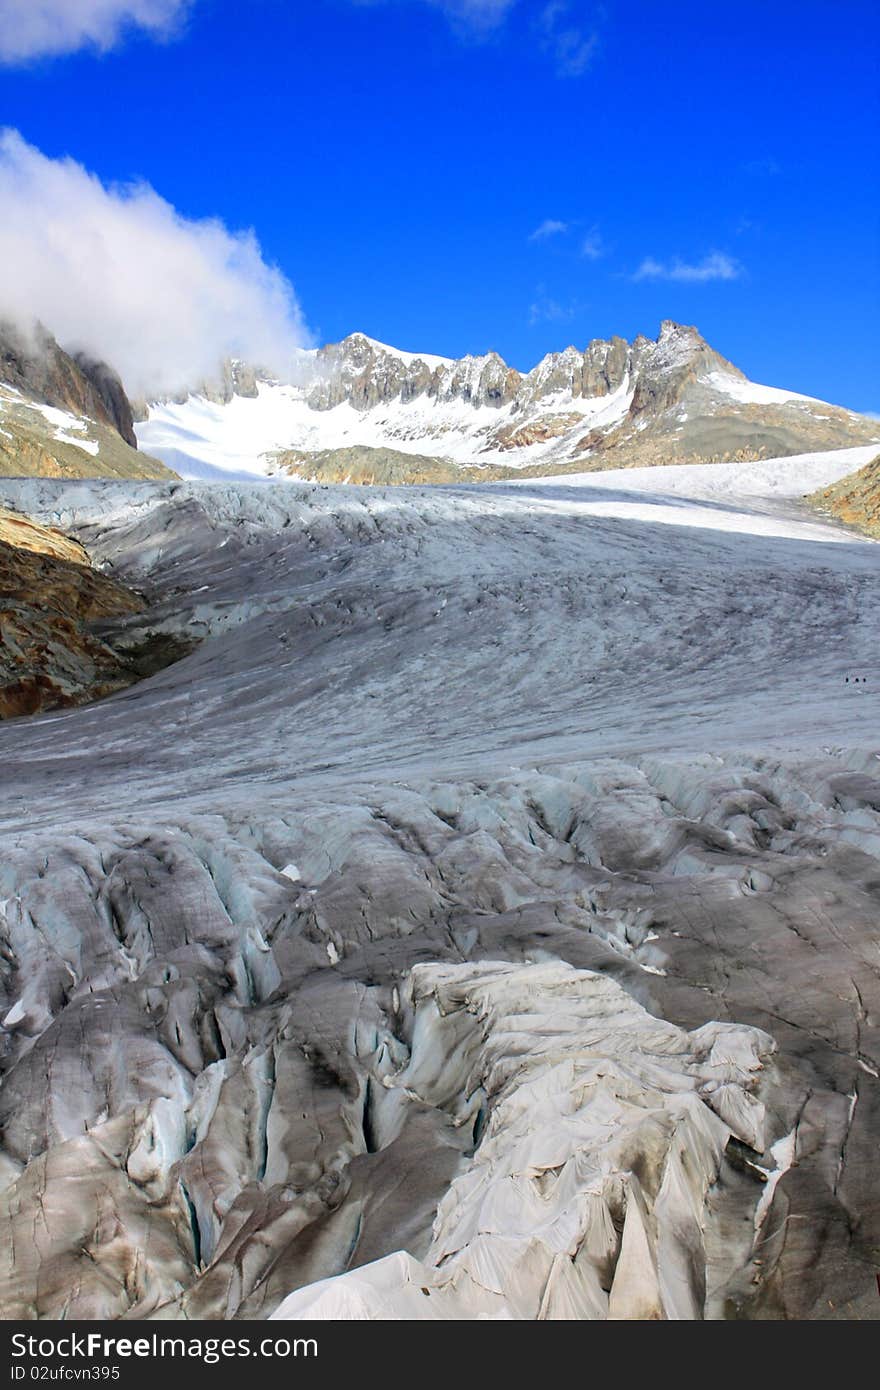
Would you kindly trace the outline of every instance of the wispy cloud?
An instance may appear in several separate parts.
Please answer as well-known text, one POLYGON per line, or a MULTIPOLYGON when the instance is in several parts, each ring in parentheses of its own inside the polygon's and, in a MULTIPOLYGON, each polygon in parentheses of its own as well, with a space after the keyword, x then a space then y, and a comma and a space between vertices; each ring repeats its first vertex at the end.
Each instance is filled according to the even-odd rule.
POLYGON ((442 10, 452 22, 454 27, 464 32, 478 35, 487 33, 500 25, 517 0, 426 0, 435 8, 442 10))
POLYGON ((663 280, 694 283, 704 283, 712 281, 730 281, 740 278, 744 272, 742 265, 726 253, 716 251, 706 255, 700 262, 690 263, 675 257, 672 261, 662 262, 653 257, 646 257, 632 276, 632 280, 663 280))
POLYGON ((278 269, 266 262, 253 232, 229 230, 220 220, 188 220, 146 184, 110 188, 72 159, 52 160, 25 142, 16 131, 0 131, 0 316, 27 328, 38 320, 66 347, 83 349, 115 366, 131 393, 147 395, 168 393, 213 376, 224 356, 238 356, 284 373, 307 336, 291 284, 278 269))
POLYGON ((572 320, 584 307, 577 300, 573 300, 563 303, 548 295, 544 286, 540 285, 537 289, 535 299, 529 307, 528 320, 530 327, 543 322, 566 322, 572 320))
POLYGON ((546 219, 527 237, 530 242, 542 241, 568 232, 568 223, 555 219, 546 219))
POLYGON ((173 33, 189 9, 192 0, 0 0, 0 64, 13 65, 44 57, 61 55, 88 48, 102 52, 115 48, 131 30, 140 29, 160 39, 173 33))
MULTIPOLYGON (((542 10, 536 22, 542 48, 551 55, 558 76, 564 78, 574 78, 582 76, 592 64, 600 43, 600 37, 597 24, 584 25, 572 20, 572 9, 566 0, 551 0, 542 10)), ((595 12, 597 18, 601 16, 603 10, 599 9, 595 12)))
POLYGON ((585 236, 582 241, 580 251, 581 256, 590 260, 597 260, 605 255, 605 246, 598 227, 593 227, 585 236))

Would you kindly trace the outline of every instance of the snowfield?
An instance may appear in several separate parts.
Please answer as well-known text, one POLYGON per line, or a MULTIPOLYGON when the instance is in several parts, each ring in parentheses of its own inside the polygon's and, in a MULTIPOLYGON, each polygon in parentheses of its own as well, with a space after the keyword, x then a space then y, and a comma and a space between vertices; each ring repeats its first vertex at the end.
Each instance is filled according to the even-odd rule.
MULTIPOLYGON (((223 405, 195 395, 180 403, 169 402, 150 405, 149 419, 136 427, 139 446, 187 479, 219 479, 230 472, 235 478, 272 476, 274 452, 283 449, 318 451, 350 446, 389 447, 410 455, 434 455, 465 464, 502 464, 510 467, 541 462, 562 448, 559 439, 516 449, 497 449, 488 437, 505 425, 526 423, 511 404, 504 407, 476 406, 462 399, 438 401, 428 396, 378 405, 365 412, 345 401, 328 410, 312 409, 297 386, 260 381, 254 399, 235 396, 223 405)), ((571 399, 570 394, 544 398, 544 411, 558 410, 583 419, 581 434, 622 421, 633 399, 627 382, 619 390, 607 396, 571 399)))
MULTIPOLYGON (((204 638, 190 657, 102 703, 0 725, 0 928, 4 1074, 0 1094, 0 1311, 6 1318, 768 1318, 876 1316, 876 1148, 880 1093, 880 761, 880 549, 820 517, 802 499, 872 458, 870 448, 756 463, 616 471, 471 487, 372 489, 301 484, 2 481, 0 501, 75 532, 96 560, 147 593, 150 611, 126 621, 132 643, 155 631, 204 638)), ((211 453, 204 466, 245 473, 272 435, 250 436, 243 408, 240 438, 254 453, 211 453)))

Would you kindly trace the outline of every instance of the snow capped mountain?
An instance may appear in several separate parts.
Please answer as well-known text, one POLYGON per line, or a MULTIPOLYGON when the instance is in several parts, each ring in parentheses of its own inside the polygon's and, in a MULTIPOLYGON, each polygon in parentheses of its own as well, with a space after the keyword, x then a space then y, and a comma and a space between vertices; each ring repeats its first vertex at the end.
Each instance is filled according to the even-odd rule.
POLYGON ((289 382, 280 382, 239 363, 227 364, 223 379, 177 399, 151 403, 136 431, 141 446, 187 478, 291 476, 328 481, 473 481, 597 468, 768 457, 868 443, 880 437, 876 422, 794 393, 753 383, 705 342, 696 329, 665 321, 657 338, 593 340, 583 352, 572 346, 548 355, 525 375, 510 367, 494 352, 458 360, 400 351, 356 332, 339 343, 299 355, 289 382))

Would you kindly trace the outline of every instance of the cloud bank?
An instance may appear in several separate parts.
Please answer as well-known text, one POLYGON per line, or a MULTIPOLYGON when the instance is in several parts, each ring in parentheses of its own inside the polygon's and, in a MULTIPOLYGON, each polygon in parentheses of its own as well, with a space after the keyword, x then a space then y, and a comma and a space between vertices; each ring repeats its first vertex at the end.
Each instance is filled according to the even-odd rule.
POLYGON ((131 395, 167 394, 213 376, 224 356, 237 356, 284 374, 308 337, 292 286, 278 269, 266 263, 253 231, 231 231, 219 220, 187 220, 145 183, 109 188, 72 159, 52 160, 25 142, 16 131, 0 131, 0 315, 25 327, 39 319, 67 349, 83 349, 109 362, 120 374, 131 395))
POLYGON ((128 31, 139 28, 157 37, 164 37, 171 33, 189 8, 192 0, 0 0, 0 63, 10 65, 41 57, 69 53, 85 47, 105 51, 117 45, 128 31))
POLYGON ((651 256, 645 258, 632 277, 636 281, 649 279, 696 283, 703 283, 711 281, 729 281, 739 278, 743 273, 743 268, 739 262, 725 253, 715 251, 705 256, 702 261, 695 263, 687 263, 677 258, 670 262, 661 262, 651 256))

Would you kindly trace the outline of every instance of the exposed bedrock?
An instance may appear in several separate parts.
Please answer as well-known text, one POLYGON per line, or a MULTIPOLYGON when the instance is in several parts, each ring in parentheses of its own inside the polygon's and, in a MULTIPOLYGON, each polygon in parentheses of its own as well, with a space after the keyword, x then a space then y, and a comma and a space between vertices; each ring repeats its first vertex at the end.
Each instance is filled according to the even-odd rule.
POLYGON ((35 523, 26 516, 0 507, 0 720, 96 701, 158 670, 190 651, 194 644, 183 634, 153 633, 142 596, 94 569, 84 547, 61 531, 35 523))
POLYGON ((522 772, 505 781, 388 789, 373 802, 270 817, 191 817, 157 831, 124 822, 54 841, 22 835, 0 865, 4 1063, 1 1306, 4 1317, 267 1317, 276 1312, 349 1317, 363 1303, 397 1317, 777 1317, 869 1315, 880 1220, 873 1173, 880 1064, 877 916, 880 783, 832 758, 823 765, 728 758, 681 763, 603 761, 555 775, 522 772))

